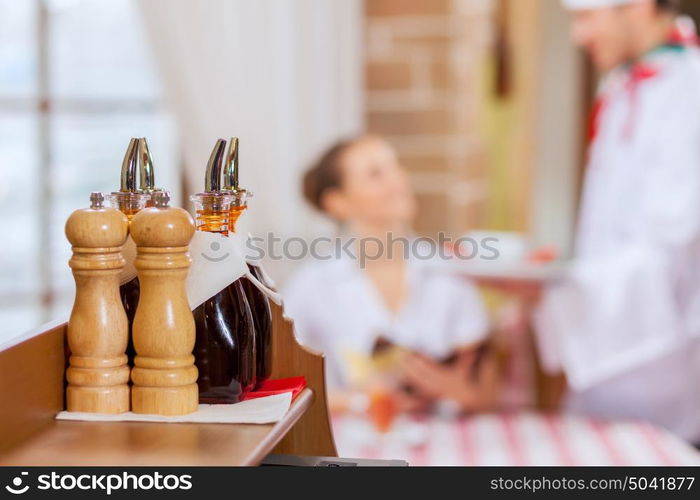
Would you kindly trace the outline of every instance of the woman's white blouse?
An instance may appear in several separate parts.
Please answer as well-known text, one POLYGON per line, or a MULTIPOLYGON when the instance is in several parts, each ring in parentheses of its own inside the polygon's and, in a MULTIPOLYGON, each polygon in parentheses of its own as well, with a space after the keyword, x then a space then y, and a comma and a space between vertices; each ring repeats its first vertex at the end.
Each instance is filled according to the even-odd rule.
POLYGON ((408 259, 408 298, 397 314, 387 310, 378 291, 356 262, 347 257, 334 260, 308 262, 294 275, 283 291, 285 314, 294 321, 298 339, 304 344, 326 354, 327 383, 332 387, 345 387, 349 380, 348 356, 353 354, 366 356, 371 353, 377 338, 382 337, 396 344, 437 359, 445 358, 458 348, 479 342, 487 336, 489 327, 488 317, 480 296, 471 281, 430 265, 428 261, 408 259))

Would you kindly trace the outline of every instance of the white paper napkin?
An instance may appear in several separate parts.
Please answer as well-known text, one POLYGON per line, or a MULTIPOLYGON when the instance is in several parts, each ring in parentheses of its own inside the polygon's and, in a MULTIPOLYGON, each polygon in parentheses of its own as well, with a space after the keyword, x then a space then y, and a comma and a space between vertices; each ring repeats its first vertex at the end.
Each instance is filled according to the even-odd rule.
POLYGON ((190 414, 178 416, 169 416, 138 414, 131 412, 119 414, 104 414, 62 411, 56 415, 56 420, 103 421, 112 422, 127 421, 136 422, 199 423, 255 424, 266 424, 279 422, 287 412, 291 404, 292 392, 248 400, 235 404, 224 404, 218 405, 200 404, 197 411, 190 414))

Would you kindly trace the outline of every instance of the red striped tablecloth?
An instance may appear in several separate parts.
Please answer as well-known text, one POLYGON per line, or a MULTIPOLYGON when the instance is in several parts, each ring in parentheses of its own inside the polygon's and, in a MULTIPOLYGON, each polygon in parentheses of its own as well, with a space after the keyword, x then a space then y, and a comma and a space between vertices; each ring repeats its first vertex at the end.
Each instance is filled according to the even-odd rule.
POLYGON ((606 421, 567 415, 546 415, 528 412, 509 414, 491 414, 462 418, 422 417, 399 417, 390 433, 379 435, 365 418, 353 416, 335 416, 332 421, 339 455, 346 458, 403 459, 414 465, 694 465, 700 465, 700 452, 666 431, 643 422, 625 421, 606 421))

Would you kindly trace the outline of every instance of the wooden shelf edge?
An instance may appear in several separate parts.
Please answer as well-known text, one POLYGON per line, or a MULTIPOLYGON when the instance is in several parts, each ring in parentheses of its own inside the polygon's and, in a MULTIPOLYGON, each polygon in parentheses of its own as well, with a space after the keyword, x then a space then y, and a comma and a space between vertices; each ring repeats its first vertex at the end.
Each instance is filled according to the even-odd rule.
POLYGON ((311 389, 305 388, 297 397, 290 407, 288 412, 283 419, 276 423, 268 434, 251 453, 246 461, 241 465, 259 465, 266 456, 269 455, 278 444, 302 417, 312 404, 314 399, 314 394, 311 389))
POLYGON ((306 378, 307 387, 313 390, 314 400, 312 405, 299 421, 273 450, 277 454, 336 457, 337 453, 329 416, 325 378, 325 360, 323 354, 314 351, 300 344, 296 338, 293 321, 285 316, 283 306, 272 303, 273 332, 273 362, 272 379, 292 377, 302 375, 306 378))
POLYGON ((45 332, 27 339, 0 352, 0 395, 6 407, 0 414, 0 453, 7 451, 19 445, 52 424, 56 414, 64 409, 64 375, 66 363, 66 323, 52 326, 45 332))

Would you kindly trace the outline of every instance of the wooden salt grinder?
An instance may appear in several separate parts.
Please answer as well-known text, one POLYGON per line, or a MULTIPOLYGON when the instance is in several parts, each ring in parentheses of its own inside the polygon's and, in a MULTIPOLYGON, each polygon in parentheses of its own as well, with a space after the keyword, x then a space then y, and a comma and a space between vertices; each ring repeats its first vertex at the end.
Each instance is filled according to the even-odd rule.
POLYGON ((128 321, 119 296, 119 273, 126 263, 120 252, 128 234, 128 221, 126 216, 116 209, 102 207, 104 198, 102 193, 93 192, 90 197, 91 208, 74 211, 66 222, 65 235, 72 245, 73 255, 69 263, 72 269, 76 285, 75 301, 67 327, 67 336, 71 354, 66 374, 68 383, 66 394, 68 411, 115 414, 129 411, 129 369, 125 352, 128 338, 128 321))
POLYGON ((154 207, 143 209, 133 217, 131 224, 131 234, 137 246, 137 255, 135 264, 140 282, 140 297, 133 323, 133 342, 136 353, 132 375, 132 411, 143 414, 176 415, 188 414, 198 409, 197 369, 194 364, 195 324, 186 294, 185 281, 191 262, 188 253, 188 246, 194 234, 195 228, 192 218, 184 209, 168 207, 169 197, 168 192, 155 192, 154 197, 154 207))

